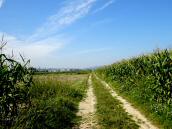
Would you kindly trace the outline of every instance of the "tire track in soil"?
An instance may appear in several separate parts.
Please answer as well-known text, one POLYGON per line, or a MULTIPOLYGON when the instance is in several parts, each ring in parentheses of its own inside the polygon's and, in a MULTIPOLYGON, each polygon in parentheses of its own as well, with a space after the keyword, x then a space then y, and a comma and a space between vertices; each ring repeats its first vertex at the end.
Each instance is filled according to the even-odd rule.
POLYGON ((89 86, 86 97, 81 103, 80 101, 79 108, 79 113, 78 111, 77 115, 82 117, 81 123, 79 127, 76 129, 97 129, 98 127, 95 116, 96 109, 95 106, 96 102, 96 98, 93 92, 93 88, 92 83, 91 76, 90 74, 88 81, 88 88, 89 86))

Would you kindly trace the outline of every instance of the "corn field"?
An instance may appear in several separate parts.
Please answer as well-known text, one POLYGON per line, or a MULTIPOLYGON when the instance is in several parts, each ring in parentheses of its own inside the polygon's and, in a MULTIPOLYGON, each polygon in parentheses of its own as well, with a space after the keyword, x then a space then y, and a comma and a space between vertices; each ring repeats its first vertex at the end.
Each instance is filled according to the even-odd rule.
POLYGON ((32 70, 27 67, 29 61, 24 62, 23 66, 21 63, 20 63, 16 61, 2 52, 3 47, 7 44, 2 41, 0 48, 1 51, 0 56, 0 127, 7 128, 11 126, 15 120, 22 108, 27 108, 29 105, 29 87, 31 86, 32 82, 32 70))
POLYGON ((167 127, 172 127, 170 120, 172 120, 172 65, 172 51, 167 49, 165 50, 157 50, 153 53, 150 54, 132 58, 127 60, 123 60, 119 62, 117 62, 111 65, 102 67, 96 70, 96 72, 98 75, 106 80, 112 82, 110 83, 118 82, 119 86, 117 86, 118 91, 122 93, 123 93, 130 98, 132 98, 132 100, 137 101, 141 105, 154 114, 159 117, 160 121, 164 124, 164 121, 168 121, 167 123, 167 127))

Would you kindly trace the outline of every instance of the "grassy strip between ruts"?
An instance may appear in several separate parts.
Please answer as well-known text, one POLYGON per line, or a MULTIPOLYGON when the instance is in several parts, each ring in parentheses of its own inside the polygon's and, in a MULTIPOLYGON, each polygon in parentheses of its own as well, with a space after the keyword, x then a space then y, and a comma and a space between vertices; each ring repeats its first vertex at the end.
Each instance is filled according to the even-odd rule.
POLYGON ((125 111, 122 107, 120 102, 114 98, 106 88, 94 77, 93 78, 93 82, 94 92, 96 96, 97 100, 96 109, 97 107, 97 109, 96 113, 98 118, 98 124, 99 124, 101 129, 138 129, 139 127, 131 118, 125 111))
POLYGON ((17 119, 16 123, 13 128, 16 129, 68 129, 72 128, 72 126, 78 122, 77 115, 76 117, 76 113, 78 110, 78 104, 82 99, 83 98, 86 91, 87 84, 87 80, 88 76, 86 75, 63 75, 63 78, 71 81, 66 81, 64 80, 60 82, 59 79, 59 75, 44 75, 40 76, 36 76, 34 81, 35 85, 30 89, 31 99, 31 104, 32 106, 22 111, 17 119))

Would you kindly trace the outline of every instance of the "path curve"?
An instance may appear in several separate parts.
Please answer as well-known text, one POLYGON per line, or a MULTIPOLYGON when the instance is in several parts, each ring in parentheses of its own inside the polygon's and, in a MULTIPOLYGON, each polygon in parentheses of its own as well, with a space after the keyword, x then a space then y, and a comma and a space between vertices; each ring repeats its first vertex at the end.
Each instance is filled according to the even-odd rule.
POLYGON ((80 102, 79 107, 79 111, 77 115, 79 116, 83 116, 82 117, 81 123, 79 129, 91 129, 96 128, 97 124, 96 125, 95 114, 96 110, 95 106, 96 102, 96 97, 94 96, 92 82, 91 75, 90 75, 88 80, 88 84, 89 88, 88 89, 86 99, 85 97, 84 101, 80 102))
POLYGON ((115 97, 123 104, 123 108, 127 111, 126 112, 130 113, 128 114, 134 117, 132 117, 133 119, 133 120, 137 122, 137 123, 140 127, 140 129, 159 129, 153 125, 149 120, 148 122, 148 119, 135 108, 126 100, 117 94, 109 85, 110 84, 108 84, 104 81, 99 78, 95 75, 96 78, 109 90, 113 97, 115 97))

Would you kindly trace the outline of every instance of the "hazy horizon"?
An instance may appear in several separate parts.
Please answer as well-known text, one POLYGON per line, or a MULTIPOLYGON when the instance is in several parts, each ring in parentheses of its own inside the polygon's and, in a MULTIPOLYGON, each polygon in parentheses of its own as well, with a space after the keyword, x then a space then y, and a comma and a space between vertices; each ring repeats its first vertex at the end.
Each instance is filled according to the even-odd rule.
POLYGON ((27 59, 31 59, 31 63, 34 67, 51 68, 86 68, 110 64, 122 59, 131 57, 151 52, 157 48, 163 49, 172 47, 172 1, 168 0, 89 0, 54 0, 48 1, 36 0, 29 0, 25 1, 19 0, 12 1, 8 0, 0 0, 0 36, 4 35, 5 39, 8 43, 5 50, 8 54, 13 50, 17 57, 18 53, 20 53, 27 59))

